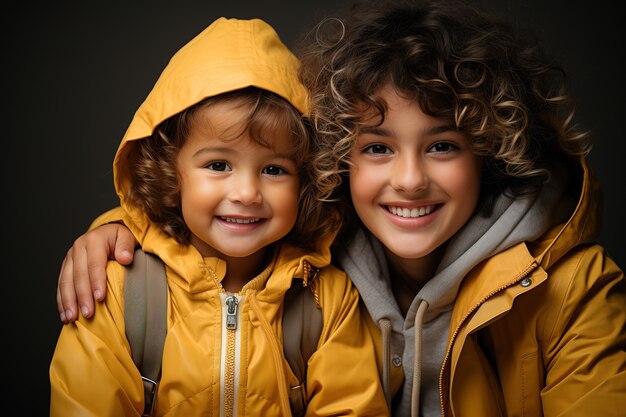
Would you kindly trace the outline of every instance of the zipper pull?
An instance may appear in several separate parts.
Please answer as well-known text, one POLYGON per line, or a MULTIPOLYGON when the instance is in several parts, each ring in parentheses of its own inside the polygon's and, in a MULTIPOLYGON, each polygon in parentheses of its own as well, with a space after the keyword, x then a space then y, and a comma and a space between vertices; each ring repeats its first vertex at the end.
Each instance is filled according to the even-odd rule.
POLYGON ((226 314, 226 329, 231 330, 236 330, 237 326, 237 310, 239 301, 235 295, 230 295, 225 299, 226 309, 227 307, 226 314))

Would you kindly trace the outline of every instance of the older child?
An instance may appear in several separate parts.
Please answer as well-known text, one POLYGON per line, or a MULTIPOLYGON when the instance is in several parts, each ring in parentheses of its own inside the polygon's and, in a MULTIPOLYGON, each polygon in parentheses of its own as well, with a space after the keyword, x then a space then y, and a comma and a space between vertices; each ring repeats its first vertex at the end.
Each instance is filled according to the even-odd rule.
MULTIPOLYGON (((309 361, 306 384, 307 415, 360 416, 389 414, 378 375, 374 345, 360 315, 358 293, 344 273, 330 266, 329 239, 318 239, 335 229, 330 213, 324 213, 310 182, 310 132, 301 114, 308 111, 307 94, 297 77, 297 61, 269 25, 259 19, 245 20, 219 18, 175 54, 132 121, 120 145, 114 161, 115 186, 121 202, 124 221, 144 250, 155 254, 165 261, 168 279, 167 335, 164 347, 161 378, 156 403, 155 415, 290 416, 289 387, 297 383, 283 355, 281 321, 284 296, 294 277, 303 277, 322 308, 323 325, 318 348, 309 361), (237 304, 234 327, 225 325, 227 303, 237 304)), ((143 414, 143 380, 134 364, 125 335, 123 303, 124 267, 113 261, 107 265, 108 296, 93 319, 82 318, 62 329, 50 367, 51 416, 123 416, 143 414)))
POLYGON ((622 411, 626 382, 626 297, 623 273, 593 240, 598 229, 599 189, 584 158, 589 149, 588 138, 572 124, 562 73, 549 65, 536 45, 505 24, 456 3, 433 2, 406 6, 359 9, 340 25, 329 21, 316 36, 322 40, 302 56, 305 84, 310 90, 321 149, 317 162, 325 199, 337 199, 345 209, 347 244, 339 246, 339 263, 356 285, 374 321, 391 323, 391 353, 401 358, 406 380, 396 408, 398 415, 503 415, 616 415, 622 411))
MULTIPOLYGON (((394 416, 493 416, 622 415, 626 383, 626 285, 622 271, 594 241, 599 228, 600 188, 586 160, 590 139, 576 128, 562 72, 545 59, 537 45, 504 23, 460 3, 438 1, 409 4, 370 3, 350 12, 348 19, 324 21, 302 55, 303 79, 313 99, 313 118, 318 135, 317 170, 322 200, 337 201, 346 222, 336 243, 338 261, 356 285, 374 322, 382 329, 386 365, 403 368, 406 379, 394 402, 394 416)), ((96 228, 93 237, 76 241, 73 261, 85 272, 87 255, 101 263, 113 248, 96 228)), ((86 300, 87 274, 72 276, 71 267, 59 277, 64 301, 75 302, 72 279, 76 282, 79 299, 86 300)), ((122 226, 110 224, 110 228, 122 232, 122 226)))

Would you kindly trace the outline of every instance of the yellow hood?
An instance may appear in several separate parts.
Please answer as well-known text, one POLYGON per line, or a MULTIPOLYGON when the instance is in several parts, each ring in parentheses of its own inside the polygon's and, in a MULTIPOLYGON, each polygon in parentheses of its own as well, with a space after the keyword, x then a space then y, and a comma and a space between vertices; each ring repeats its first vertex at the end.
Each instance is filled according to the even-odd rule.
POLYGON ((299 61, 282 42, 273 28, 261 19, 244 20, 220 17, 179 50, 171 59, 145 100, 138 109, 125 134, 117 151, 113 165, 115 189, 124 206, 124 195, 128 185, 127 167, 123 166, 121 153, 127 142, 148 137, 161 122, 208 97, 252 86, 267 90, 284 98, 306 116, 309 110, 307 92, 298 79, 299 61))

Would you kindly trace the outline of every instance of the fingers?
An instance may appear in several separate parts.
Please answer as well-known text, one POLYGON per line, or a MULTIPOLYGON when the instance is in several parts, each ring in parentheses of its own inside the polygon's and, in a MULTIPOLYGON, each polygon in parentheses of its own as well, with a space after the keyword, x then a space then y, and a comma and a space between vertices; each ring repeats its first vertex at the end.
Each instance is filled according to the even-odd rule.
POLYGON ((120 263, 124 265, 128 265, 132 262, 135 246, 137 245, 137 241, 128 228, 122 225, 115 225, 118 226, 117 231, 117 239, 115 245, 115 259, 120 263))
MULTIPOLYGON (((94 297, 91 283, 92 265, 90 264, 95 252, 97 253, 97 245, 94 249, 93 235, 92 237, 89 232, 76 240, 73 249, 73 278, 72 276, 73 288, 78 304, 78 309, 77 313, 87 318, 92 316, 94 311, 94 297)), ((103 260, 99 265, 102 270, 102 274, 106 281, 106 253, 103 260)), ((69 289, 65 291, 69 295, 69 289)))
POLYGON ((106 265, 109 259, 114 259, 123 264, 131 264, 136 240, 128 228, 121 224, 111 223, 96 228, 77 238, 65 258, 62 265, 57 288, 57 305, 62 323, 68 323, 76 320, 79 314, 87 318, 91 317, 94 312, 94 299, 100 302, 106 297, 106 265))
POLYGON ((117 229, 121 227, 126 227, 116 224, 106 224, 90 231, 84 235, 84 240, 81 246, 82 252, 74 257, 77 264, 74 269, 74 280, 80 306, 85 308, 86 317, 90 317, 93 311, 93 300, 100 302, 105 298, 106 292, 106 265, 109 259, 113 259, 117 237, 117 229))
POLYGON ((86 308, 86 317, 90 317, 92 313, 92 298, 100 302, 106 297, 106 265, 108 260, 115 260, 124 265, 131 264, 136 240, 127 227, 116 223, 111 223, 99 227, 89 232, 84 236, 85 245, 84 252, 75 257, 75 261, 79 262, 80 255, 80 268, 75 266, 74 277, 75 285, 80 306, 86 308), (85 259, 81 258, 84 253, 85 259), (83 266, 86 270, 82 270, 83 266))
POLYGON ((74 257, 76 250, 74 246, 72 246, 65 256, 61 265, 61 271, 59 275, 59 280, 57 286, 57 306, 62 323, 70 323, 74 321, 78 318, 78 310, 76 292, 74 289, 74 257))
POLYGON ((68 323, 76 320, 78 311, 76 295, 74 290, 73 275, 73 248, 70 248, 63 261, 58 281, 56 300, 61 321, 64 323, 68 323))

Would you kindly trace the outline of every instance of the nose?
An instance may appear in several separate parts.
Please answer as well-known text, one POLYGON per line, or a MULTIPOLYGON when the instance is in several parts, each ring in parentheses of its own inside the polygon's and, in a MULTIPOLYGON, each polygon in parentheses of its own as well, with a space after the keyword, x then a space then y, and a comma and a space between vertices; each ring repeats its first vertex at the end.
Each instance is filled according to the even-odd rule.
POLYGON ((252 173, 246 172, 240 172, 233 176, 233 179, 228 197, 230 201, 245 205, 260 204, 263 200, 258 177, 252 173))
POLYGON ((426 188, 429 182, 427 172, 427 168, 424 161, 420 161, 418 157, 414 155, 405 154, 403 155, 399 155, 393 167, 390 183, 394 190, 407 193, 414 193, 426 188))

